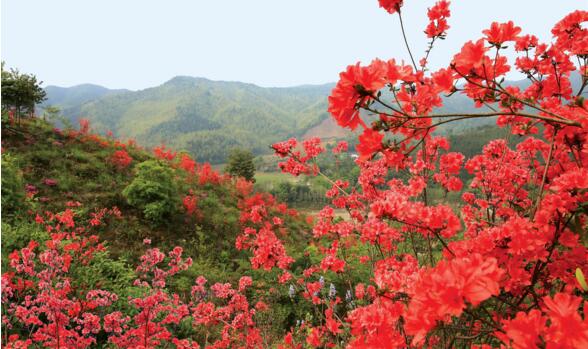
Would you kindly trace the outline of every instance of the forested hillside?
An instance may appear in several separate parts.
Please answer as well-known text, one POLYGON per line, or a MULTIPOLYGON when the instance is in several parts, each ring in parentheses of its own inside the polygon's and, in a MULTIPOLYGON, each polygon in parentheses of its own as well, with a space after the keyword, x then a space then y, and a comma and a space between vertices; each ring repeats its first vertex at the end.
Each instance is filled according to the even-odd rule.
MULTIPOLYGON (((256 154, 268 153, 268 144, 292 136, 302 135, 305 131, 327 118, 326 107, 326 97, 332 88, 330 84, 318 86, 302 86, 290 88, 263 88, 250 84, 231 82, 210 81, 202 78, 176 77, 157 87, 134 92, 113 93, 76 105, 67 104, 62 107, 64 115, 76 124, 78 118, 88 118, 99 132, 111 131, 117 136, 136 139, 139 143, 152 146, 164 143, 177 148, 187 150, 200 160, 216 163, 223 162, 231 147, 249 148, 256 154)), ((49 102, 60 108, 60 100, 69 100, 65 98, 53 98, 54 88, 48 89, 49 102)), ((72 94, 78 94, 77 88, 72 88, 72 94)))
MULTIPOLYGON (((327 98, 335 84, 311 85, 283 88, 265 88, 250 84, 238 82, 214 81, 203 78, 178 76, 159 86, 138 91, 120 90, 110 90, 103 87, 89 84, 65 88, 50 86, 46 88, 48 100, 41 106, 58 106, 66 118, 76 125, 80 117, 89 119, 96 131, 103 134, 111 130, 116 137, 135 138, 141 145, 150 146, 165 144, 187 151, 199 160, 214 163, 224 163, 231 148, 247 148, 257 155, 270 153, 269 144, 291 137, 320 137, 324 139, 356 139, 358 135, 352 135, 350 131, 337 127, 327 112, 327 98)), ((437 110, 441 113, 471 113, 479 110, 469 98, 460 93, 449 97, 442 96, 444 105, 437 110)), ((464 120, 458 125, 442 125, 437 132, 452 134, 459 134, 481 126, 492 124, 493 120, 483 119, 464 120)), ((523 88, 529 84, 525 80, 510 82, 506 84, 523 88)), ((580 84, 580 75, 572 74, 571 82, 574 88, 580 84)))
MULTIPOLYGON (((285 88, 266 88, 239 82, 212 81, 207 79, 181 76, 174 78, 159 86, 138 91, 112 90, 93 85, 82 85, 69 88, 61 88, 50 86, 46 88, 48 99, 43 106, 53 105, 61 108, 65 117, 75 125, 81 117, 89 119, 96 131, 104 134, 111 130, 116 137, 135 138, 139 143, 149 146, 167 144, 177 149, 184 149, 200 160, 215 163, 223 163, 232 147, 251 149, 255 155, 269 154, 268 144, 291 137, 320 137, 324 139, 344 139, 357 138, 347 130, 336 127, 334 121, 327 114, 327 98, 334 84, 308 85, 285 88)), ((477 110, 473 102, 463 95, 455 95, 450 98, 443 97, 444 105, 438 111, 445 113, 469 113, 477 110)), ((493 123, 485 119, 470 119, 456 125, 442 125, 438 132, 454 134, 493 123)), ((512 85, 524 85, 524 82, 513 82, 512 85)))
POLYGON ((119 89, 109 89, 102 86, 91 84, 83 84, 67 88, 55 86, 47 86, 45 89, 48 99, 44 102, 42 106, 49 106, 47 105, 57 106, 70 115, 78 114, 80 107, 84 104, 98 99, 103 97, 125 92, 129 90, 119 89))
MULTIPOLYGON (((69 270, 69 281, 76 292, 86 292, 87 288, 100 287, 102 294, 118 294, 112 306, 127 309, 127 297, 141 297, 141 287, 134 283, 136 272, 133 266, 159 253, 159 249, 172 251, 169 256, 186 256, 174 281, 166 286, 184 296, 189 295, 195 279, 203 274, 211 282, 242 282, 253 277, 256 281, 251 284, 251 293, 277 310, 262 314, 269 336, 279 335, 280 329, 294 325, 295 314, 307 308, 295 309, 285 293, 285 285, 278 294, 272 282, 279 274, 251 269, 249 254, 235 242, 242 233, 250 210, 262 205, 265 214, 271 214, 281 239, 290 242, 288 250, 302 269, 308 262, 308 252, 303 255, 310 230, 306 217, 278 202, 271 195, 252 191, 252 183, 215 172, 208 163, 195 163, 186 153, 178 153, 163 147, 148 152, 132 141, 126 142, 90 133, 83 122, 80 130, 55 128, 51 123, 38 119, 30 119, 16 125, 3 118, 2 178, 2 268, 7 269, 14 250, 33 248, 33 241, 52 246, 63 246, 65 253, 71 252, 83 264, 69 270)), ((220 332, 202 333, 188 329, 191 334, 212 342, 220 338, 220 332)), ((162 270, 155 268, 155 276, 162 270)))

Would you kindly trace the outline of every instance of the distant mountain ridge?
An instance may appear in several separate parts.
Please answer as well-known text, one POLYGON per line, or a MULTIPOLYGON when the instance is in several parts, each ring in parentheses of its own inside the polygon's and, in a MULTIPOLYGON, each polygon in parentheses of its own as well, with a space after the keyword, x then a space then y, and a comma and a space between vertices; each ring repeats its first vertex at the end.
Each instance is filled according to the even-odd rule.
MULTIPOLYGON (((53 105, 61 108, 63 114, 75 124, 82 117, 90 120, 93 128, 99 132, 111 131, 119 138, 134 138, 144 146, 153 146, 163 143, 192 153, 197 159, 214 163, 222 163, 232 147, 250 148, 255 154, 267 154, 272 143, 292 137, 350 138, 350 131, 338 128, 327 112, 327 98, 335 84, 309 85, 267 88, 248 83, 229 81, 215 81, 204 78, 184 76, 177 76, 160 85, 138 91, 122 90, 112 90, 98 85, 86 84, 67 88, 52 86, 46 88, 48 99, 42 106, 53 105)), ((438 112, 455 113, 468 113, 478 111, 471 100, 459 93, 449 98, 444 98, 444 105, 438 112)), ((450 133, 459 133, 469 129, 495 123, 492 118, 463 120, 459 123, 443 125, 441 132, 450 133)), ((508 83, 525 88, 525 80, 508 83)))
POLYGON ((137 91, 121 90, 111 90, 97 85, 82 85, 66 88, 51 86, 46 88, 48 99, 42 106, 53 105, 61 108, 64 115, 74 123, 80 118, 88 118, 96 130, 102 132, 110 130, 120 138, 136 138, 141 144, 152 146, 164 143, 179 149, 184 149, 194 154, 198 159, 215 163, 223 162, 226 155, 232 146, 251 149, 256 154, 267 153, 270 144, 291 136, 299 136, 328 117, 326 100, 334 84, 313 85, 279 88, 266 88, 240 82, 213 81, 203 78, 177 76, 158 86, 137 91))
POLYGON ((62 87, 50 85, 45 88, 48 98, 43 105, 58 105, 64 108, 74 107, 108 95, 109 95, 131 91, 124 89, 109 89, 100 85, 90 84, 81 84, 70 87, 62 87))

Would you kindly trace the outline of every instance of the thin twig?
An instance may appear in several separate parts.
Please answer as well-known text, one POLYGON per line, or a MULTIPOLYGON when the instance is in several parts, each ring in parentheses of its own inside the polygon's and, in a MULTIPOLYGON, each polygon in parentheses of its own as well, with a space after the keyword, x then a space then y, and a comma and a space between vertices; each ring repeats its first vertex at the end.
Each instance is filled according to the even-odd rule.
POLYGON ((413 65, 415 69, 415 72, 419 70, 418 69, 410 49, 409 45, 405 31, 403 23, 402 15, 400 10, 397 11, 400 20, 400 24, 402 33, 406 47, 413 65))
POLYGON ((531 216, 534 216, 538 209, 539 209, 540 203, 543 193, 545 184, 553 153, 555 142, 555 137, 557 133, 557 129, 553 135, 551 142, 549 151, 545 166, 545 169, 544 169, 539 191, 531 216))

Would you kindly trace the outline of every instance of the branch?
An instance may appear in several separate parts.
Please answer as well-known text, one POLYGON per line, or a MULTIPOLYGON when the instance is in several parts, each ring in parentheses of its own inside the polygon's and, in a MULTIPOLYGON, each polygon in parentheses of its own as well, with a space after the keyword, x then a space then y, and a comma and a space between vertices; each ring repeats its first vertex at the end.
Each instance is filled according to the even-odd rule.
POLYGON ((415 119, 424 118, 441 118, 460 117, 456 120, 471 118, 489 117, 505 115, 519 116, 534 119, 562 124, 569 126, 582 127, 579 122, 567 119, 560 116, 544 110, 541 108, 534 108, 540 111, 544 112, 556 117, 556 118, 528 113, 516 112, 503 112, 495 111, 484 113, 449 113, 425 115, 411 115, 387 104, 375 95, 369 96, 384 106, 403 115, 396 115, 372 109, 366 106, 362 106, 361 108, 369 111, 375 113, 383 114, 390 117, 415 119))
POLYGON ((469 79, 468 76, 461 73, 452 65, 452 69, 456 72, 468 82, 476 86, 484 89, 488 89, 492 91, 505 94, 514 100, 529 107, 552 116, 556 118, 566 121, 565 124, 572 126, 580 126, 580 124, 576 122, 571 121, 567 119, 562 116, 542 108, 534 104, 521 99, 511 94, 502 87, 501 84, 494 80, 492 81, 499 87, 497 88, 489 86, 485 86, 469 79))
POLYGON ((555 142, 555 137, 557 133, 557 131, 555 131, 552 138, 548 155, 545 166, 544 173, 543 171, 542 179, 539 192, 533 209, 532 217, 534 217, 538 209, 539 209, 546 181, 549 167, 550 167, 554 148, 555 142))
POLYGON ((405 31, 403 23, 402 15, 400 10, 397 11, 400 20, 400 24, 403 37, 406 47, 413 65, 415 69, 415 72, 419 70, 418 69, 410 49, 409 45, 405 31))

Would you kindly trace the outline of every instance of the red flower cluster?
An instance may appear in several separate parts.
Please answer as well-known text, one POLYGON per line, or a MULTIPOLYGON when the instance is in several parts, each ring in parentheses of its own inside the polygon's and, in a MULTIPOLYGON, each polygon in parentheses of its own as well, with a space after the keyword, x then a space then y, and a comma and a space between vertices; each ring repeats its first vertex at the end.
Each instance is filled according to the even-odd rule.
POLYGON ((403 4, 403 0, 378 0, 379 2, 380 7, 383 8, 391 14, 396 13, 394 12, 399 12, 401 7, 403 4))
POLYGON ((205 163, 198 167, 197 172, 198 181, 200 185, 211 184, 219 184, 224 180, 218 172, 212 169, 211 165, 209 163, 205 163))
POLYGON ((294 149, 298 146, 298 141, 294 138, 292 138, 287 141, 278 143, 272 145, 276 155, 282 157, 287 157, 287 161, 278 163, 280 169, 285 173, 289 173, 295 176, 302 174, 308 174, 316 172, 316 167, 308 163, 315 158, 321 153, 326 150, 321 146, 321 142, 319 138, 313 138, 303 141, 302 145, 305 152, 305 156, 299 151, 294 149))
POLYGON ((175 159, 177 153, 172 151, 171 149, 167 149, 165 145, 160 145, 162 146, 155 147, 153 150, 154 155, 159 159, 164 160, 171 161, 175 159))
POLYGON ((195 161, 187 154, 181 154, 179 165, 179 167, 185 171, 190 174, 194 174, 196 169, 196 161, 195 161))
POLYGON ((191 189, 190 193, 184 197, 183 202, 184 207, 188 216, 195 216, 199 217, 200 215, 197 205, 198 201, 198 199, 191 189))
POLYGON ((427 15, 430 21, 428 25, 425 30, 428 38, 443 37, 445 33, 449 28, 447 21, 450 15, 449 5, 449 1, 441 0, 436 3, 433 7, 429 9, 427 15))
POLYGON ((126 168, 131 164, 133 160, 131 156, 123 149, 114 152, 110 160, 118 169, 122 169, 126 168))
MULTIPOLYGON (((329 99, 329 111, 340 126, 354 129, 363 126, 356 149, 360 155, 358 187, 350 191, 348 182, 336 179, 327 194, 333 203, 319 212, 313 227, 314 244, 323 258, 305 270, 296 283, 303 286, 300 292, 323 315, 315 316, 313 324, 296 326, 285 338, 283 348, 334 346, 342 341, 350 348, 451 347, 455 346, 489 348, 500 345, 513 348, 552 347, 574 348, 588 346, 588 319, 582 305, 588 298, 573 272, 588 270, 588 250, 585 243, 588 217, 584 207, 588 199, 588 107, 580 96, 588 85, 586 69, 588 54, 587 11, 575 11, 554 26, 552 44, 542 44, 534 35, 526 35, 512 22, 491 24, 480 39, 466 43, 446 68, 428 73, 425 62, 437 37, 444 37, 450 12, 446 1, 439 1, 429 11, 426 35, 432 39, 421 69, 375 59, 367 67, 357 63, 344 70, 329 99), (433 135, 437 126, 462 119, 495 117, 497 125, 523 137, 514 150, 502 139, 489 142, 480 154, 469 159, 451 150, 447 140, 433 135), (325 283, 352 277, 356 260, 372 267, 368 284, 349 285, 344 311, 329 297, 325 283), (440 93, 461 93, 489 112, 436 114, 434 109, 443 105, 440 93), (512 66, 530 78, 528 86, 507 86, 502 80, 512 66), (461 192, 462 203, 445 204, 449 192, 461 192), (512 45, 519 56, 511 64, 503 51, 512 45), (347 210, 348 218, 335 218, 333 207, 347 210), (472 180, 464 189, 462 165, 472 180), (579 72, 582 77, 575 87, 570 76, 579 72), (528 136, 543 130, 542 140, 528 136), (445 195, 431 195, 440 189, 445 195)), ((287 158, 288 170, 307 165, 292 153, 295 142, 278 155, 287 158)), ((402 1, 378 1, 390 13, 400 12, 402 1)))
POLYGON ((90 129, 90 121, 87 119, 81 118, 83 119, 79 119, 80 130, 78 131, 82 134, 88 134, 90 129))
POLYGON ((176 247, 166 255, 156 248, 147 250, 136 270, 138 278, 135 283, 141 296, 129 299, 129 304, 135 309, 129 316, 119 310, 110 311, 119 298, 116 294, 105 290, 93 288, 84 281, 72 279, 74 270, 90 263, 103 248, 95 236, 85 236, 90 226, 77 225, 71 210, 60 214, 45 213, 45 218, 39 216, 38 222, 47 226, 47 230, 52 232, 51 239, 45 243, 45 249, 33 241, 26 247, 10 254, 10 272, 2 274, 2 299, 4 310, 2 325, 9 341, 2 341, 7 348, 24 348, 40 346, 50 348, 87 348, 97 345, 112 345, 116 347, 147 348, 173 345, 177 348, 200 348, 195 340, 178 338, 173 329, 186 320, 192 321, 194 327, 204 327, 219 334, 218 338, 206 346, 211 348, 260 347, 262 339, 254 321, 255 314, 265 308, 260 302, 252 308, 244 294, 253 283, 250 277, 242 277, 236 290, 229 284, 214 284, 207 291, 205 278, 199 277, 192 288, 191 297, 185 301, 176 294, 171 294, 165 290, 168 279, 191 266, 191 259, 182 257, 182 248, 176 247), (21 332, 21 328, 30 328, 30 333, 21 332))
POLYGON ((283 205, 276 205, 275 200, 271 195, 255 194, 251 196, 247 196, 238 203, 241 210, 241 222, 244 226, 243 233, 237 237, 236 244, 237 249, 249 249, 254 253, 251 262, 254 269, 262 268, 266 270, 270 270, 274 267, 278 267, 282 269, 288 269, 289 265, 294 261, 287 253, 282 241, 276 235, 275 230, 279 230, 283 234, 285 234, 281 219, 274 215, 278 213, 288 213, 294 216, 295 212, 290 211, 283 205))
POLYGON ((385 85, 385 74, 384 65, 377 63, 363 68, 359 63, 348 66, 346 71, 341 73, 339 81, 329 97, 329 113, 331 113, 339 125, 343 127, 348 127, 353 130, 360 124, 364 124, 360 117, 358 105, 370 100, 375 93, 385 85))
POLYGON ((336 145, 332 150, 333 154, 336 154, 349 151, 348 150, 348 143, 345 141, 341 141, 336 144, 336 145))
POLYGON ((490 28, 482 32, 486 35, 486 40, 491 44, 500 47, 504 43, 510 41, 516 41, 520 32, 521 32, 521 27, 515 26, 513 22, 509 21, 510 22, 500 24, 496 22, 492 23, 490 28))

